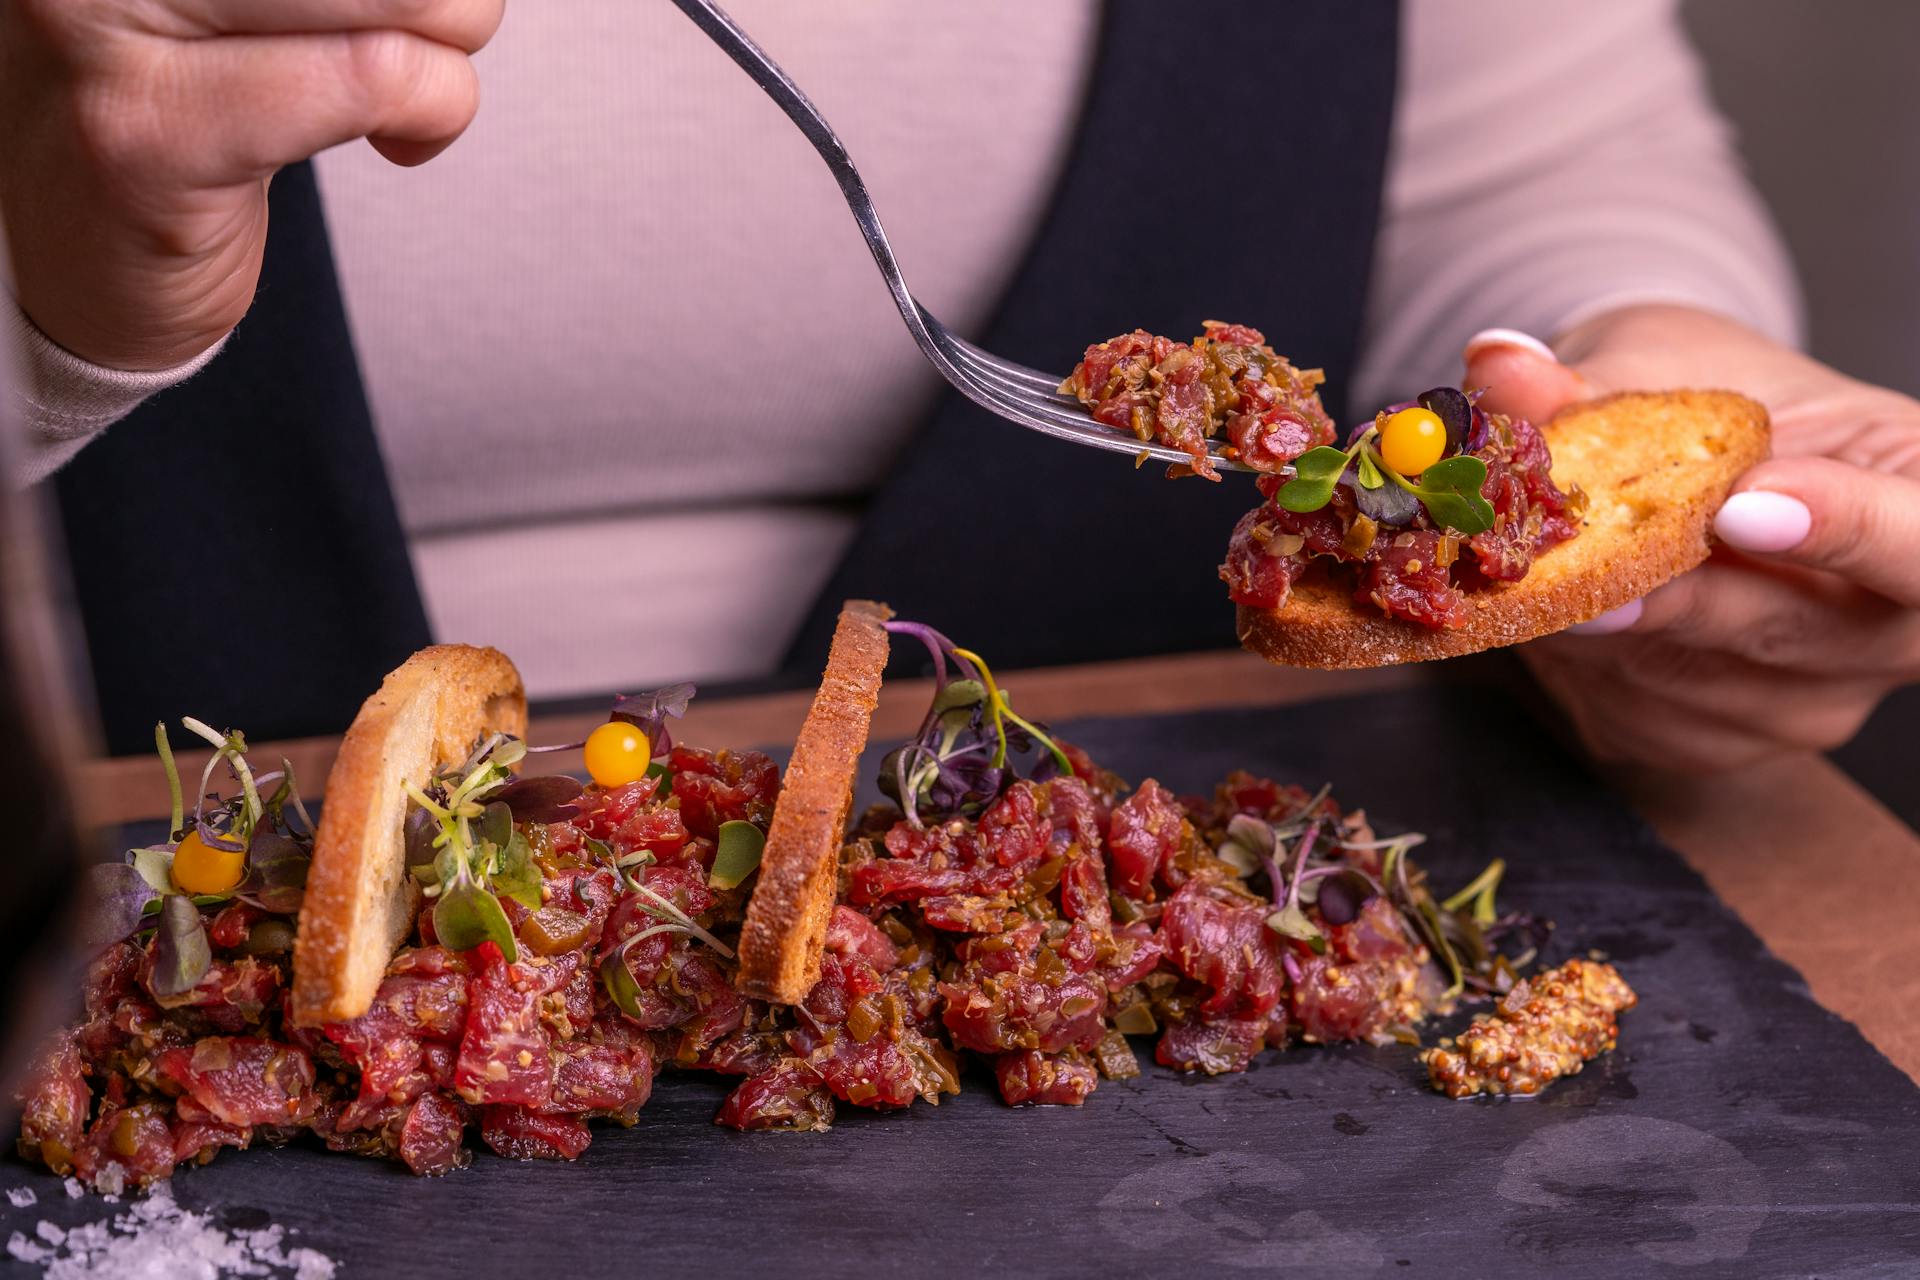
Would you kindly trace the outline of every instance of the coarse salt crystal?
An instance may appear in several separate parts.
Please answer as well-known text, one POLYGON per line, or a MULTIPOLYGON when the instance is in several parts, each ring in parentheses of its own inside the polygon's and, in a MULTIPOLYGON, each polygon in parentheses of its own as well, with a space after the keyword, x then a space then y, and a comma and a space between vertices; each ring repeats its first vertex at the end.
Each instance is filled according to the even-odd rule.
POLYGON ((295 1280, 334 1280, 337 1262, 312 1248, 285 1248, 285 1229, 279 1226, 227 1233, 206 1215, 179 1207, 169 1187, 163 1183, 112 1218, 64 1230, 49 1221, 38 1224, 37 1235, 55 1247, 47 1247, 14 1231, 6 1249, 15 1259, 44 1268, 47 1280, 215 1280, 228 1276, 291 1277, 295 1280))
POLYGON ((38 1198, 36 1193, 29 1187, 20 1187, 7 1190, 7 1199, 12 1206, 18 1208, 29 1207, 37 1203, 38 1198))

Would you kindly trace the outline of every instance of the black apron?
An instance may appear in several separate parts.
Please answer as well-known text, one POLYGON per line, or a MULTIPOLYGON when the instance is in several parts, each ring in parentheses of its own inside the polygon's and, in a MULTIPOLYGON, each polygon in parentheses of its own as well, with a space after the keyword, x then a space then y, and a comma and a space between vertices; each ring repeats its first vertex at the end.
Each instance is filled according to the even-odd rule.
MULTIPOLYGON (((1328 372, 1329 408, 1337 415, 1355 360, 1379 210, 1395 82, 1398 12, 1392 3, 1110 4, 1083 123, 1051 210, 981 346, 1034 368, 1066 374, 1088 344, 1140 327, 1184 341, 1209 318, 1259 327, 1279 353, 1328 372)), ((873 501, 859 534, 791 646, 785 664, 795 676, 818 673, 841 599, 879 598, 1006 668, 1236 646, 1233 610, 1215 573, 1236 520, 1259 501, 1246 476, 1168 481, 1159 462, 1135 471, 1122 455, 1091 453, 1010 424, 950 390, 873 501)))
MULTIPOLYGON (((387 671, 430 637, 359 378, 310 165, 275 178, 267 255, 255 304, 224 350, 197 378, 152 399, 85 449, 55 483, 108 744, 116 755, 150 750, 153 722, 189 713, 263 738, 339 732, 387 671)), ((992 351, 1063 374, 1086 344, 1138 326, 1185 338, 1209 317, 1259 326, 1281 353, 1326 369, 1336 397, 1353 369, 1379 208, 1394 90, 1398 13, 1394 0, 1324 0, 1279 4, 1118 1, 1107 8, 1083 118, 1051 207, 983 343, 992 351)), ((885 599, 1008 667, 1233 645, 1232 612, 1213 573, 1234 520, 1255 501, 1246 479, 1178 481, 1011 427, 950 392, 875 496, 857 538, 794 640, 785 666, 799 679, 817 675, 838 601, 849 594, 885 599)))

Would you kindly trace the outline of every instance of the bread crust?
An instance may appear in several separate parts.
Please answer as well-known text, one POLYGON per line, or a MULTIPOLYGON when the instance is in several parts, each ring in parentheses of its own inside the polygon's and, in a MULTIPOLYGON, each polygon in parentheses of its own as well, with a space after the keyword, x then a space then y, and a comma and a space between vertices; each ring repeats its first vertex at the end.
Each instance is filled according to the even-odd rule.
POLYGON ((1351 589, 1315 572, 1303 578, 1280 609, 1238 608, 1237 632, 1244 647, 1276 664, 1327 669, 1373 667, 1453 657, 1542 637, 1624 605, 1702 563, 1710 550, 1712 518, 1739 475, 1769 455, 1769 416, 1758 402, 1728 391, 1689 390, 1615 395, 1569 407, 1542 428, 1553 455, 1553 477, 1562 487, 1578 482, 1591 499, 1579 538, 1543 553, 1525 579, 1467 593, 1471 616, 1458 629, 1434 630, 1353 603, 1351 589))
POLYGON ((311 1026, 354 1018, 367 1012, 394 951, 411 930, 421 893, 406 874, 403 827, 408 802, 402 783, 422 785, 439 769, 462 762, 481 737, 498 731, 525 737, 527 723, 526 696, 517 668, 497 649, 440 644, 420 651, 394 670, 363 705, 346 734, 328 780, 296 936, 292 1004, 294 1025, 311 1026))
POLYGON ((798 736, 783 779, 739 944, 738 989, 751 996, 783 1004, 799 1004, 819 979, 826 931, 837 893, 838 865, 859 768, 889 651, 889 635, 883 625, 893 612, 882 603, 854 600, 842 605, 823 678, 798 736))

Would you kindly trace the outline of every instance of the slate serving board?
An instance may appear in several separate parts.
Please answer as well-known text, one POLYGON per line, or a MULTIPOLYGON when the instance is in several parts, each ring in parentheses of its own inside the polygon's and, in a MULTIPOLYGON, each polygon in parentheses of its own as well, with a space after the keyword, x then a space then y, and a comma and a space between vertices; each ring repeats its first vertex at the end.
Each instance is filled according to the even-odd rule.
MULTIPOLYGON (((479 1154, 469 1171, 420 1181, 394 1166, 298 1148, 231 1153, 175 1179, 178 1200, 241 1228, 274 1220, 342 1263, 342 1276, 486 1277, 728 1274, 1221 1274, 1613 1277, 1631 1275, 1886 1277, 1920 1275, 1920 1089, 1808 992, 1653 834, 1537 729, 1517 707, 1483 691, 1439 689, 1273 710, 1070 723, 1060 729, 1122 775, 1198 791, 1237 766, 1312 785, 1328 779, 1345 805, 1364 804, 1381 831, 1420 829, 1432 837, 1418 855, 1442 887, 1462 883, 1495 854, 1510 864, 1503 896, 1560 922, 1550 959, 1601 948, 1616 960, 1642 996, 1616 1053, 1534 1100, 1450 1102, 1429 1091, 1409 1048, 1298 1049, 1264 1056, 1245 1076, 1188 1079, 1154 1067, 1133 1083, 1104 1082, 1083 1108, 1006 1109, 977 1072, 958 1101, 883 1116, 847 1107, 829 1135, 739 1135, 710 1124, 725 1085, 666 1076, 635 1130, 604 1128, 576 1165, 518 1164, 479 1154), (1469 724, 1482 736, 1470 761, 1451 745, 1469 724)), ((0 1188, 35 1187, 40 1205, 0 1211, 0 1231, 104 1217, 106 1205, 65 1199, 55 1180, 14 1160, 0 1167, 0 1188)))

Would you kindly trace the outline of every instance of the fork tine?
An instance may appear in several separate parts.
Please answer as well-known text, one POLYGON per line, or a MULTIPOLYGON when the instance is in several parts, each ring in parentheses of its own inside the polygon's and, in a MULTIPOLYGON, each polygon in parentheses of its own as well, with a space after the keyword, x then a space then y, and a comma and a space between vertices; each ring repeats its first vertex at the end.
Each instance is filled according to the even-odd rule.
MULTIPOLYGON (((1078 444, 1124 454, 1140 459, 1143 455, 1168 462, 1191 465, 1195 460, 1183 451, 1118 432, 1094 422, 1078 406, 1066 407, 1057 400, 1049 400, 1009 388, 1006 384, 974 375, 973 370, 964 370, 963 380, 954 382, 958 389, 997 415, 1034 430, 1078 444)), ((1252 469, 1210 447, 1209 453, 1218 468, 1243 471, 1252 469)))
POLYGON ((930 328, 965 362, 1010 384, 1039 390, 1051 396, 1057 396, 1059 387, 1063 379, 998 357, 956 335, 917 303, 917 309, 930 328))
MULTIPOLYGON (((1137 456, 1143 453, 1168 461, 1192 463, 1192 456, 1174 448, 1142 441, 1093 422, 1077 402, 1059 393, 1043 374, 990 356, 960 339, 923 308, 918 308, 934 344, 965 380, 954 385, 992 411, 1038 430, 1076 443, 1137 456)), ((1217 466, 1234 470, 1252 470, 1236 460, 1223 455, 1217 442, 1207 449, 1217 466)))

